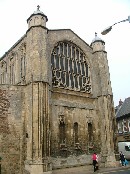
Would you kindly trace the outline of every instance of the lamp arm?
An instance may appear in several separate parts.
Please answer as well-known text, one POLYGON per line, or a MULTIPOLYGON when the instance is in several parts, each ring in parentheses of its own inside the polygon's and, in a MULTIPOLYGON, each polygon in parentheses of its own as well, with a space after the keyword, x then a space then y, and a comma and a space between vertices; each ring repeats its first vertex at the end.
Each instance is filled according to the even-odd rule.
POLYGON ((129 21, 130 24, 130 16, 128 16, 128 19, 122 20, 118 22, 117 22, 112 25, 108 27, 100 33, 103 35, 107 35, 106 34, 111 31, 113 26, 119 23, 129 21))
POLYGON ((126 19, 121 21, 120 21, 113 24, 111 27, 119 23, 128 21, 128 19, 126 19))

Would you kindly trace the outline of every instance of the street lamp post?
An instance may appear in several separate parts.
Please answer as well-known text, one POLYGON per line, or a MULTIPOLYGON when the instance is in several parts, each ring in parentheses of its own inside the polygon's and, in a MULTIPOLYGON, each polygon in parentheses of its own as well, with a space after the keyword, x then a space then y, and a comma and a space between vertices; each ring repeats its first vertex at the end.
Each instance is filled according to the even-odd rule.
POLYGON ((2 159, 0 155, 0 157, 0 174, 1 174, 1 161, 2 159))
POLYGON ((106 35, 107 33, 111 31, 113 26, 119 23, 129 21, 130 24, 130 16, 128 16, 128 18, 124 20, 117 22, 103 30, 101 33, 102 35, 106 35))

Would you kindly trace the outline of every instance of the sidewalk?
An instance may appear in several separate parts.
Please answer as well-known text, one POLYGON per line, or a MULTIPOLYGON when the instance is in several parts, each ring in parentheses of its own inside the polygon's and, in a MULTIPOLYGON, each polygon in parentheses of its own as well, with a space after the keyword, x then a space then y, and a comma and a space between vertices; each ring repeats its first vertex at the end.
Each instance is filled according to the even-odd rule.
POLYGON ((52 171, 52 174, 90 174, 94 173, 103 174, 105 171, 105 173, 111 171, 116 171, 128 168, 130 168, 130 165, 129 165, 125 167, 121 167, 107 168, 100 168, 98 171, 94 172, 93 171, 93 166, 91 165, 87 166, 89 165, 85 166, 75 167, 72 168, 58 169, 52 171))

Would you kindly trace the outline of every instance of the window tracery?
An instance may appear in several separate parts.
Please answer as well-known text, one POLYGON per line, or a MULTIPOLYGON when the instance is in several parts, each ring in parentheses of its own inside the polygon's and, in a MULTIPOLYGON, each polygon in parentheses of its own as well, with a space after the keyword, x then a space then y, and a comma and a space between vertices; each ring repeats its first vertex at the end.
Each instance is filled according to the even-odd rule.
POLYGON ((81 49, 72 43, 70 42, 59 42, 54 48, 51 55, 51 59, 52 77, 52 85, 55 87, 63 88, 73 90, 80 91, 84 92, 91 93, 91 85, 90 80, 89 67, 86 61, 85 56, 85 55, 81 49))

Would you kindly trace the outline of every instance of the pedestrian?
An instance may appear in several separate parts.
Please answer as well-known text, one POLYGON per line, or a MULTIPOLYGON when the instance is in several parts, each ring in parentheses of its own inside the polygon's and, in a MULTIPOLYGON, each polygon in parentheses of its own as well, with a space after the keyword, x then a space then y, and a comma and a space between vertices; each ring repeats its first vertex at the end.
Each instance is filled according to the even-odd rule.
POLYGON ((126 166, 125 160, 125 156, 122 152, 121 150, 120 154, 120 158, 121 164, 122 166, 126 166))
POLYGON ((98 157, 96 153, 94 151, 94 155, 93 153, 92 157, 94 169, 94 173, 98 168, 98 157))

